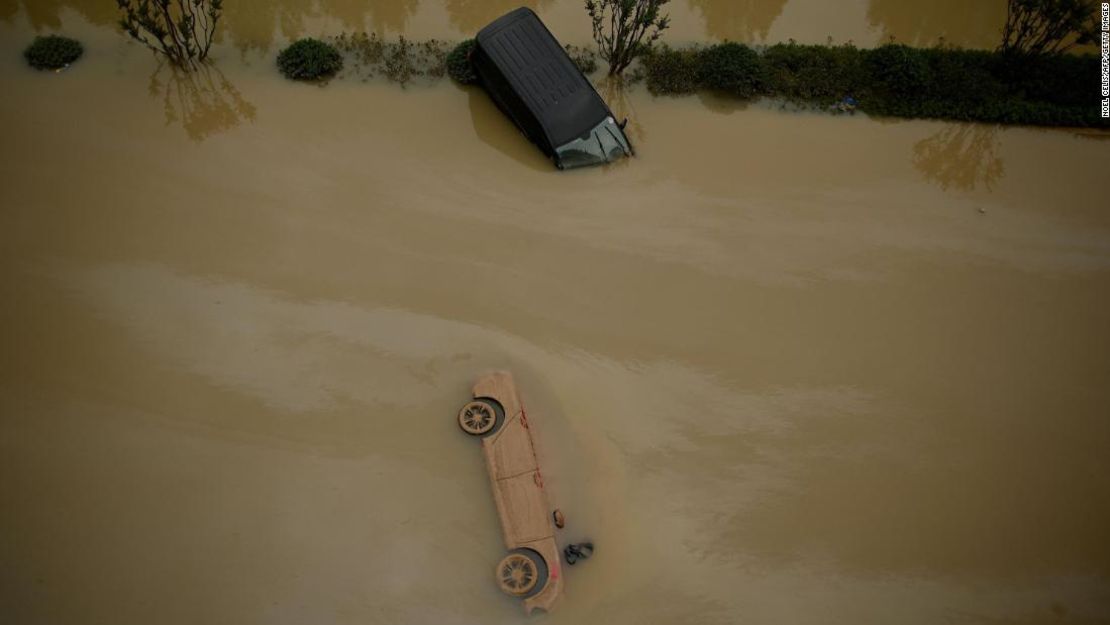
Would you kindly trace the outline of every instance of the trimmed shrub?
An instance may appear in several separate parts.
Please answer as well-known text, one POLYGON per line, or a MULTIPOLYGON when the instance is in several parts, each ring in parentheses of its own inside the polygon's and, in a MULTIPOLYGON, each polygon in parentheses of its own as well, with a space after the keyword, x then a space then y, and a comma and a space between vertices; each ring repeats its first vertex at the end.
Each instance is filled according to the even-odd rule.
POLYGON ((722 44, 714 45, 701 51, 697 59, 697 69, 698 81, 706 88, 724 92, 743 99, 749 99, 762 94, 766 88, 766 69, 758 54, 752 48, 740 43, 727 42, 722 44))
POLYGON ((470 61, 470 55, 474 48, 476 43, 474 39, 468 39, 463 41, 454 47, 447 56, 446 61, 447 72, 450 77, 457 82, 464 85, 477 84, 478 78, 470 61))
POLYGON ((806 46, 790 43, 771 46, 760 54, 739 44, 724 44, 707 48, 661 49, 644 58, 643 68, 649 89, 656 94, 688 93, 700 89, 716 89, 744 98, 767 95, 792 101, 827 106, 844 100, 870 114, 911 118, 932 118, 995 123, 1058 126, 1107 126, 1091 93, 1091 77, 1097 75, 1099 59, 1093 55, 1009 55, 997 52, 941 48, 920 49, 888 44, 872 50, 859 50, 851 46, 806 46))
POLYGON ((961 101, 967 104, 980 105, 1005 98, 1007 94, 1005 86, 995 75, 993 67, 996 55, 987 51, 932 48, 917 51, 928 67, 927 74, 928 80, 922 87, 923 91, 920 95, 930 100, 961 101))
POLYGON ((877 90, 898 96, 921 94, 926 83, 931 77, 929 67, 920 50, 897 44, 887 44, 870 51, 867 55, 866 62, 872 85, 877 90))
POLYGON ((765 66, 769 92, 792 101, 813 101, 824 104, 831 104, 846 96, 859 94, 866 83, 862 51, 850 45, 833 47, 790 43, 773 45, 763 52, 762 59, 765 66))
POLYGON ((316 80, 333 75, 343 67, 343 58, 339 52, 334 46, 319 40, 311 38, 303 38, 296 41, 280 52, 277 58, 277 65, 282 74, 287 78, 295 80, 316 80))
POLYGON ((83 53, 83 46, 75 39, 52 35, 37 37, 24 52, 24 57, 31 67, 41 70, 55 70, 63 68, 76 61, 83 53))
POLYGON ((1066 106, 1091 108, 1093 88, 1089 88, 1099 74, 1099 58, 1094 55, 1074 56, 1070 55, 1050 56, 1019 56, 1001 55, 996 63, 1002 68, 999 72, 1014 91, 1027 100, 1039 101, 1066 106))
POLYGON ((660 49, 654 49, 642 59, 648 89, 655 94, 681 94, 690 93, 701 87, 698 68, 698 52, 696 48, 678 50, 665 45, 660 49))

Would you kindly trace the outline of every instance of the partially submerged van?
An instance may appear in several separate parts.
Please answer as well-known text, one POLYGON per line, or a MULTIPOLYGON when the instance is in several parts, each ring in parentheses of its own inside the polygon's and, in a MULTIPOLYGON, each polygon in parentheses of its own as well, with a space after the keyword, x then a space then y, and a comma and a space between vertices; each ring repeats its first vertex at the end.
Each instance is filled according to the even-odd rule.
POLYGON ((537 15, 528 7, 521 7, 493 21, 478 33, 471 62, 484 87, 501 110, 561 169, 601 164, 634 154, 623 130, 604 101, 537 15))

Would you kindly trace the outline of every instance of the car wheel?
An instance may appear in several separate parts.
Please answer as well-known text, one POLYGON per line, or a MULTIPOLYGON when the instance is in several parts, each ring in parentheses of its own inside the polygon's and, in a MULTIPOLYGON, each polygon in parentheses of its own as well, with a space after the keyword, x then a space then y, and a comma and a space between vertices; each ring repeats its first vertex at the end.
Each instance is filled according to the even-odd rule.
POLYGON ((494 404, 483 400, 474 400, 464 405, 458 413, 458 422, 461 429, 468 434, 478 436, 490 433, 499 423, 499 412, 494 404))
POLYGON ((547 581, 547 568, 541 556, 532 550, 526 549, 517 549, 505 556, 498 564, 496 570, 497 581, 502 591, 514 597, 526 597, 534 594, 543 588, 547 581))

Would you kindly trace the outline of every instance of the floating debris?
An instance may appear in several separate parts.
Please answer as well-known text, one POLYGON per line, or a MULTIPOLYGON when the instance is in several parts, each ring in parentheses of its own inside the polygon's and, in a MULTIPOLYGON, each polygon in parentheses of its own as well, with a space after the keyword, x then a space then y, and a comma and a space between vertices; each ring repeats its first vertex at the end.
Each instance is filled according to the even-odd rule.
POLYGON ((853 97, 849 95, 841 99, 834 107, 838 112, 854 114, 858 106, 857 100, 853 97))
POLYGON ((569 565, 573 565, 578 561, 587 559, 594 554, 594 544, 588 541, 575 544, 571 544, 564 548, 564 557, 569 565))

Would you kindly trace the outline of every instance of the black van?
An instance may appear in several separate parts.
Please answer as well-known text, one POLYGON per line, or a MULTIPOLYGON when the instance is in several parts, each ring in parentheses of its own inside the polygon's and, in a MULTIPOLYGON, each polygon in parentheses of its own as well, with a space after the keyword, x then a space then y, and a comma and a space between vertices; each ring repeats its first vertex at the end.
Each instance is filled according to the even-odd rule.
POLYGON ((493 21, 478 33, 471 62, 484 87, 501 110, 561 169, 601 164, 634 154, 629 141, 607 105, 532 9, 521 7, 493 21))

